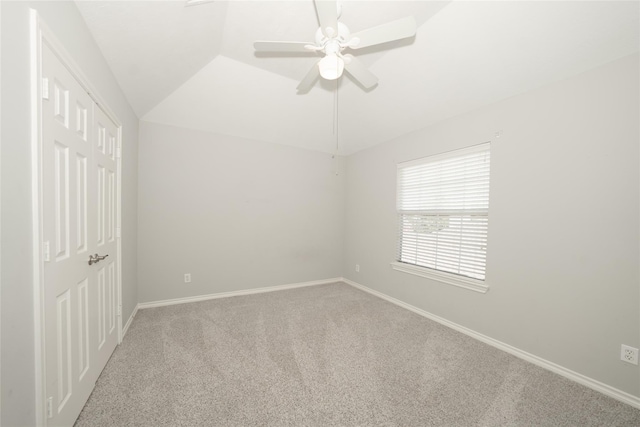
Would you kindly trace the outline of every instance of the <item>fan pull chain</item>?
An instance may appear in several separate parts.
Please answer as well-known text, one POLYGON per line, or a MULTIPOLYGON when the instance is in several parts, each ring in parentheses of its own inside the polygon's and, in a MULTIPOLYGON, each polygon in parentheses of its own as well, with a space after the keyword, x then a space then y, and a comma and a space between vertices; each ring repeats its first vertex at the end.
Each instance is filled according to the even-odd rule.
POLYGON ((339 122, 338 124, 339 116, 339 79, 336 79, 335 97, 334 118, 334 124, 336 140, 336 144, 335 151, 336 155, 338 154, 339 146, 339 122))
POLYGON ((336 176, 339 175, 338 168, 338 162, 337 157, 339 150, 339 126, 338 122, 339 110, 339 99, 338 95, 339 83, 339 79, 336 79, 336 83, 334 95, 333 116, 333 134, 335 135, 336 141, 335 151, 333 155, 332 154, 334 173, 336 176))

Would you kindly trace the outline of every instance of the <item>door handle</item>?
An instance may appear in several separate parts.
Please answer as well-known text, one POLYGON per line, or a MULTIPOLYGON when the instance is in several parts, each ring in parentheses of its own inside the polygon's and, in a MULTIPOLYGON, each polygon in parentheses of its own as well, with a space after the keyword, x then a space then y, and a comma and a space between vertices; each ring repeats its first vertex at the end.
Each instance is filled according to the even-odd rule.
POLYGON ((89 258, 88 264, 91 265, 97 263, 102 260, 109 256, 107 255, 101 256, 96 253, 95 255, 90 255, 89 258))

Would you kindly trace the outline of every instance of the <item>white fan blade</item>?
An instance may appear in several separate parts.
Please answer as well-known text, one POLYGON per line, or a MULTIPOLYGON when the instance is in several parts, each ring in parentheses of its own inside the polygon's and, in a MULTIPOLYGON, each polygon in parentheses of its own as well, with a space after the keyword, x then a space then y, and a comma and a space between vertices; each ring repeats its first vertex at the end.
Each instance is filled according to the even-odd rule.
POLYGON ((338 12, 336 0, 315 0, 315 4, 320 26, 323 34, 328 37, 332 37, 336 35, 338 30, 337 28, 338 12))
POLYGON ((344 55, 345 59, 345 70, 353 77, 363 86, 368 89, 376 85, 379 79, 365 67, 363 63, 351 55, 347 54, 348 55, 344 55))
POLYGON ((320 74, 319 72, 318 61, 313 66, 306 75, 297 87, 298 92, 305 93, 309 91, 320 74))
POLYGON ((261 52, 312 52, 314 51, 305 47, 306 46, 314 46, 314 43, 302 42, 269 41, 255 41, 254 46, 255 50, 261 52))
POLYGON ((359 38, 359 43, 351 44, 348 46, 353 49, 358 49, 414 36, 416 33, 416 23, 413 16, 409 16, 404 18, 364 30, 351 35, 352 39, 359 38))

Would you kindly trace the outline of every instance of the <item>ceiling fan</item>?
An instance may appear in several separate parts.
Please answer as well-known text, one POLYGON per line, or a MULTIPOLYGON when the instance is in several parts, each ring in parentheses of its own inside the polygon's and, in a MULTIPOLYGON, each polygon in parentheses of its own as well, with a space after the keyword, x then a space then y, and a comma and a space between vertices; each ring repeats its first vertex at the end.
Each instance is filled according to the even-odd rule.
POLYGON ((299 53, 318 52, 324 55, 309 71, 297 87, 297 91, 304 92, 310 90, 318 76, 328 80, 338 79, 346 71, 365 88, 369 89, 377 84, 378 78, 366 68, 364 64, 351 54, 343 54, 343 50, 350 49, 354 50, 415 36, 416 32, 416 23, 414 17, 410 16, 351 34, 347 26, 338 20, 340 16, 341 6, 336 0, 314 0, 320 26, 316 32, 314 42, 262 41, 253 42, 257 52, 276 52, 299 53))

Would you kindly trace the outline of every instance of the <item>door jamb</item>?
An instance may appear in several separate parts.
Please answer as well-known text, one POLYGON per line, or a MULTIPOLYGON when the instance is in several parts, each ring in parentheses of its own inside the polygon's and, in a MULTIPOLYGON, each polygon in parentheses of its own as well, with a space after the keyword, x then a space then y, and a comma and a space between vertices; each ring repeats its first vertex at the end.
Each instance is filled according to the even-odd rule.
POLYGON ((34 312, 35 360, 35 408, 36 426, 47 426, 45 406, 46 398, 46 386, 44 328, 44 264, 41 241, 43 229, 42 176, 42 115, 41 106, 42 80, 42 49, 43 43, 47 44, 97 105, 113 121, 117 128, 117 146, 116 170, 118 182, 116 196, 118 201, 116 217, 116 228, 120 231, 117 235, 117 266, 116 283, 118 310, 118 345, 122 340, 122 250, 121 215, 122 195, 121 191, 122 159, 122 124, 93 86, 90 81, 45 23, 35 9, 30 9, 30 51, 31 149, 32 233, 33 241, 32 261, 33 271, 34 312))

